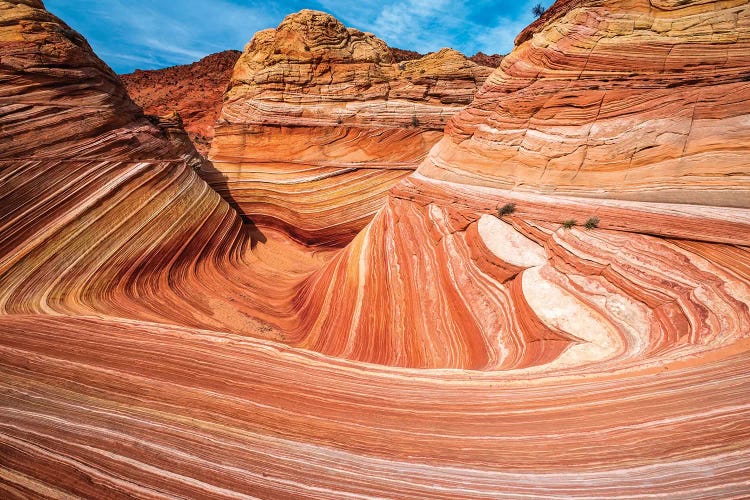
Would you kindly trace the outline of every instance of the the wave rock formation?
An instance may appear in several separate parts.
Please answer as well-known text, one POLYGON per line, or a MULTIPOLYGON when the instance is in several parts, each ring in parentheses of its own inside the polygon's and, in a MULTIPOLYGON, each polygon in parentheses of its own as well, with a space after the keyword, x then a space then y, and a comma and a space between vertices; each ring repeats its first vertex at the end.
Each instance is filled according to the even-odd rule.
MULTIPOLYGON (((45 10, 40 0, 0 0, 0 497, 17 498, 671 498, 741 498, 750 495, 750 140, 750 7, 747 2, 698 0, 561 0, 519 36, 515 49, 440 134, 440 104, 413 103, 437 143, 426 156, 404 101, 396 104, 389 122, 390 101, 364 96, 362 103, 306 102, 301 81, 294 101, 268 87, 292 49, 349 72, 411 71, 393 64, 382 41, 328 20, 326 37, 293 24, 323 15, 303 10, 276 30, 258 33, 237 65, 213 146, 215 165, 198 175, 193 151, 177 146, 132 103, 117 78, 78 34, 45 10), (306 191, 271 187, 261 196, 263 179, 229 179, 219 195, 221 169, 263 164, 246 145, 285 130, 280 109, 300 108, 299 121, 269 151, 288 143, 290 158, 273 157, 275 172, 291 168, 306 142, 344 159, 369 141, 399 142, 397 151, 423 158, 416 172, 399 173, 387 189, 360 196, 347 180, 306 191)), ((325 168, 318 157, 302 161, 319 176, 325 168)), ((381 155, 375 171, 388 175, 381 155)))

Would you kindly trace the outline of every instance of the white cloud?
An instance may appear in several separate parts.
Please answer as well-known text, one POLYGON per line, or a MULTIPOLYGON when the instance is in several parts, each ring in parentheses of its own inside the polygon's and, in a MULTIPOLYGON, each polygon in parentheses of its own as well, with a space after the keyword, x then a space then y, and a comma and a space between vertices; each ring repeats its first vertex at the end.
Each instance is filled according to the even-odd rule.
MULTIPOLYGON (((425 52, 434 51, 444 47, 452 47, 470 55, 479 51, 490 53, 506 53, 512 49, 515 37, 533 20, 532 7, 540 0, 527 0, 523 3, 488 0, 390 0, 379 2, 352 2, 348 0, 319 0, 320 5, 326 10, 359 28, 374 33, 394 47, 425 52)), ((544 5, 552 0, 543 0, 544 5)))

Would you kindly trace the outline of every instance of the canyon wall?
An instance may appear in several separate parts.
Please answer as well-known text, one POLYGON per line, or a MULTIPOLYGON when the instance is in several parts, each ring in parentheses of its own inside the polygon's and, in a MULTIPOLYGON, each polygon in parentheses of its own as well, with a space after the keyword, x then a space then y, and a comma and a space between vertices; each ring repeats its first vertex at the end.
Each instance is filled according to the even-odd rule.
POLYGON ((214 169, 203 175, 215 189, 258 224, 279 226, 302 242, 338 246, 349 242, 383 204, 388 188, 412 172, 439 138, 448 119, 470 102, 477 89, 492 70, 472 62, 456 51, 445 49, 417 60, 396 63, 389 47, 374 35, 347 28, 327 13, 304 11, 287 17, 277 28, 258 32, 245 49, 234 70, 210 154, 214 169))
MULTIPOLYGON (((130 99, 116 75, 94 54, 84 38, 44 9, 41 2, 0 2, 0 60, 0 97, 3 107, 0 125, 0 309, 4 314, 98 314, 152 319, 182 322, 204 327, 227 328, 227 321, 205 303, 186 301, 179 290, 184 282, 211 285, 228 273, 224 270, 251 241, 237 213, 195 173, 202 160, 178 135, 169 139, 163 130, 178 125, 167 121, 152 123, 130 99)), ((213 295, 206 290, 195 295, 213 295)))
POLYGON ((308 320, 301 345, 333 355, 379 363, 439 368, 445 366, 486 369, 607 363, 626 355, 649 363, 647 352, 666 352, 672 343, 700 346, 714 343, 700 336, 739 340, 748 335, 746 269, 750 239, 747 208, 750 166, 746 153, 750 128, 749 83, 742 78, 750 67, 750 33, 747 3, 685 3, 654 6, 647 2, 565 2, 557 5, 519 37, 519 44, 485 83, 472 104, 448 122, 445 136, 431 151, 416 173, 391 188, 386 206, 344 251, 300 286, 298 299, 308 320), (719 295, 706 292, 705 272, 709 273, 719 295), (499 221, 495 216, 508 203, 516 210, 499 221), (591 218, 599 228, 591 234, 581 226, 591 218))
POLYGON ((726 3, 664 0, 657 2, 558 2, 542 18, 519 35, 517 42, 522 42, 502 63, 479 93, 471 106, 448 125, 445 138, 419 171, 432 177, 523 191, 616 199, 639 200, 749 208, 750 198, 746 148, 750 135, 750 97, 747 73, 750 51, 746 1, 726 3))

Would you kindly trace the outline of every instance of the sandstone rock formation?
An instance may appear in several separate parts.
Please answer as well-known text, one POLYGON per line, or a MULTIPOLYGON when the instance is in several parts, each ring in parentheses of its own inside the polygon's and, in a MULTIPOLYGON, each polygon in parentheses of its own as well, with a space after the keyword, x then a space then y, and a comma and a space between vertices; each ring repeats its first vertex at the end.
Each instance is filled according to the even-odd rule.
POLYGON ((210 55, 194 63, 156 70, 137 70, 132 74, 119 75, 130 97, 150 115, 161 116, 176 112, 180 115, 190 138, 199 152, 206 157, 214 134, 214 126, 220 114, 223 94, 230 80, 233 68, 241 52, 234 50, 229 50, 210 55))
MULTIPOLYGON (((495 54, 489 55, 480 51, 468 58, 470 60, 482 66, 497 68, 500 64, 503 58, 503 55, 495 54)), ((415 51, 394 48, 390 48, 396 62, 400 62, 418 59, 425 56, 415 51)))
MULTIPOLYGON (((741 138, 750 108, 739 105, 747 88, 736 82, 750 38, 749 5, 741 2, 614 0, 560 2, 531 27, 467 110, 453 118, 443 139, 415 172, 391 188, 375 218, 343 249, 311 248, 294 241, 276 224, 251 227, 195 174, 180 151, 131 103, 117 79, 78 35, 44 9, 40 0, 0 1, 0 369, 0 492, 6 497, 417 498, 565 498, 586 497, 742 498, 750 491, 750 213, 739 195, 748 183, 747 142, 725 142, 723 137, 741 138), (650 74, 640 99, 652 99, 654 82, 669 78, 677 102, 708 92, 705 81, 647 62, 667 23, 675 52, 716 65, 712 84, 726 91, 713 109, 713 121, 698 113, 685 143, 665 125, 682 120, 668 100, 637 107, 624 79, 606 100, 606 113, 592 117, 592 138, 604 124, 614 133, 592 149, 619 168, 632 156, 632 174, 592 195, 584 186, 598 170, 554 189, 528 172, 561 138, 538 139, 556 116, 587 120, 588 93, 609 82, 580 82, 605 59, 620 67, 635 48, 650 74), (644 187, 641 199, 621 200, 642 173, 639 149, 629 147, 636 130, 662 150, 647 173, 661 181, 644 187), (659 185, 676 197, 705 190, 705 203, 722 191, 723 204, 659 203, 659 185), (600 31, 606 34, 574 72, 566 60, 600 31), (544 76, 515 90, 503 86, 524 70, 544 76), (669 154, 683 144, 686 168, 669 170, 669 154), (719 175, 722 164, 700 158, 732 161, 732 175, 719 175), (591 215, 600 218, 599 228, 586 230, 579 225, 591 215), (511 202, 516 210, 498 219, 498 208, 511 202), (573 229, 560 226, 568 217, 579 221, 573 229), (535 84, 551 93, 526 94, 535 84), (554 117, 542 113, 546 103, 555 107, 554 117), (681 30, 700 31, 702 36, 681 36, 681 30), (520 135, 540 143, 507 140, 520 135)), ((327 121, 336 107, 325 100, 320 115, 301 113, 299 119, 327 121)), ((270 124, 280 103, 259 101, 270 124)), ((354 112, 342 129, 367 128, 354 112)), ((564 170, 551 163, 548 176, 562 178, 564 170)), ((577 137, 581 124, 574 121, 565 137, 577 137)), ((361 34, 361 43, 377 47, 376 38, 361 34)))
POLYGON ((183 119, 176 111, 168 114, 160 116, 146 115, 146 118, 159 128, 164 134, 178 153, 181 158, 185 160, 187 164, 197 171, 201 170, 206 162, 197 150, 193 142, 185 131, 183 119))
POLYGON ((209 156, 215 168, 205 176, 217 191, 234 202, 234 206, 260 224, 274 224, 306 243, 341 245, 349 242, 383 204, 387 189, 411 172, 440 137, 448 119, 472 100, 474 93, 492 70, 472 63, 459 53, 448 48, 417 60, 396 64, 390 49, 374 35, 347 28, 327 13, 304 11, 287 17, 277 28, 257 33, 236 65, 209 156))
MULTIPOLYGON (((44 9, 41 2, 4 2, 0 2, 0 98, 3 108, 0 124, 0 307, 3 313, 99 314, 169 321, 181 283, 199 273, 210 284, 209 274, 223 275, 227 256, 240 251, 247 241, 237 236, 243 231, 241 219, 190 167, 200 160, 182 144, 170 141, 128 97, 117 76, 95 55, 82 37, 44 9), (222 259, 208 259, 196 268, 188 256, 222 254, 222 259)), ((228 323, 205 311, 206 305, 179 307, 184 318, 192 317, 196 324, 227 329, 228 323)))
POLYGON ((474 183, 519 190, 593 197, 750 208, 750 193, 745 146, 750 138, 747 68, 750 51, 745 1, 720 4, 714 2, 665 0, 657 2, 559 2, 518 37, 519 46, 509 55, 478 94, 472 106, 446 127, 447 136, 421 171, 437 178, 470 180, 474 183))

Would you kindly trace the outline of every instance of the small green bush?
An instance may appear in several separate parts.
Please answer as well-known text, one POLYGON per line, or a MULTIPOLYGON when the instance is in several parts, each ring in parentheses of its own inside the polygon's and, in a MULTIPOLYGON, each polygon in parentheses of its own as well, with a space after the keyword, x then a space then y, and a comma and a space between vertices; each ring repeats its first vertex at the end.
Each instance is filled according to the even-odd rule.
POLYGON ((500 218, 501 217, 514 213, 516 209, 516 207, 515 203, 508 203, 504 205, 498 210, 498 214, 500 218))
POLYGON ((567 229, 571 229, 572 228, 576 225, 576 221, 573 219, 566 219, 562 224, 563 227, 567 229))
POLYGON ((584 225, 585 228, 591 230, 589 229, 594 229, 598 227, 600 221, 599 218, 595 217, 590 217, 586 222, 584 225))

